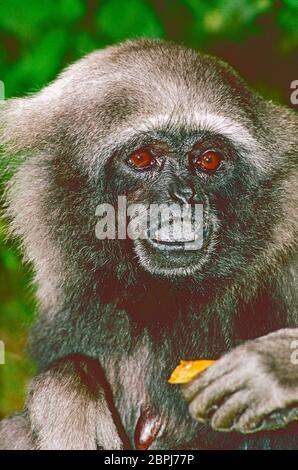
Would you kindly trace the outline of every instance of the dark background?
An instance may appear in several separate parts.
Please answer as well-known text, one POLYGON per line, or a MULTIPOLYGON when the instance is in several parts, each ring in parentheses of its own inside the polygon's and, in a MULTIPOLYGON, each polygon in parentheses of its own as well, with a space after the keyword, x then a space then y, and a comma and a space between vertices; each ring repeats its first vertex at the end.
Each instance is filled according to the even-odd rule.
MULTIPOLYGON (((153 37, 166 38, 214 54, 227 61, 238 70, 245 79, 265 97, 294 107, 290 102, 290 83, 298 77, 298 0, 212 0, 54 0, 0 0, 0 80, 4 81, 6 98, 32 93, 54 78, 64 66, 93 50, 128 38, 141 37, 153 37)), ((34 371, 34 366, 24 352, 28 330, 34 316, 34 287, 30 283, 32 277, 30 266, 22 267, 17 243, 12 241, 6 242, 6 222, 4 218, 0 221, 0 338, 6 345, 6 364, 0 366, 0 418, 22 407, 25 385, 34 371)), ((3 191, 4 176, 0 174, 0 192, 3 191)))

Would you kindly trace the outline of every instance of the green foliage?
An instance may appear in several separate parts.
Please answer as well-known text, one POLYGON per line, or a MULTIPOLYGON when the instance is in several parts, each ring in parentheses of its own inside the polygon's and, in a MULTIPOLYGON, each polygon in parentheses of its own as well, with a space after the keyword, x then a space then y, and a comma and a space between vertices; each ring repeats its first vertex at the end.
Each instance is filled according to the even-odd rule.
POLYGON ((30 0, 30 2, 23 2, 19 0, 10 0, 6 1, 0 0, 1 13, 0 20, 1 27, 6 31, 15 35, 21 40, 26 42, 39 37, 43 27, 47 29, 55 28, 60 25, 65 27, 75 21, 79 20, 85 13, 84 0, 60 0, 56 1, 42 0, 30 0))
POLYGON ((278 18, 278 23, 284 32, 283 43, 287 45, 291 49, 297 46, 298 40, 298 0, 283 0, 282 5, 283 5, 279 13, 278 18))
MULTIPOLYGON (((35 91, 54 78, 63 67, 86 53, 124 39, 139 37, 153 37, 166 38, 219 55, 230 61, 268 98, 286 101, 288 90, 283 91, 284 75, 290 81, 298 78, 293 74, 295 63, 297 72, 298 22, 298 0, 215 0, 211 1, 201 0, 33 0, 27 2, 21 0, 0 0, 0 79, 5 83, 6 97, 21 95, 35 91), (283 65, 280 75, 278 64, 280 60, 283 65)), ((22 407, 24 395, 24 386, 35 368, 24 353, 28 330, 34 316, 35 306, 33 289, 31 285, 32 274, 29 267, 22 267, 20 254, 14 244, 5 242, 6 223, 3 219, 0 225, 0 339, 6 344, 6 365, 0 365, 0 417, 22 407)), ((0 182, 4 180, 4 156, 0 155, 0 182)))
POLYGON ((17 249, 5 243, 6 233, 7 232, 4 220, 0 220, 0 340, 4 342, 5 346, 5 365, 0 365, 0 418, 22 407, 24 396, 24 386, 34 370, 34 366, 28 358, 24 357, 24 351, 26 342, 27 332, 34 315, 34 305, 35 305, 33 292, 29 285, 31 278, 30 270, 23 267, 17 249))
POLYGON ((118 0, 111 0, 107 2, 104 2, 102 7, 98 9, 96 20, 96 24, 101 31, 114 41, 118 41, 141 36, 152 37, 159 37, 163 36, 163 29, 161 24, 148 3, 144 0, 132 0, 128 1, 118 0))
POLYGON ((256 29, 256 18, 270 9, 274 0, 216 0, 212 2, 205 2, 194 0, 185 0, 190 7, 198 20, 193 33, 207 40, 209 35, 220 35, 233 38, 237 40, 246 36, 256 29))

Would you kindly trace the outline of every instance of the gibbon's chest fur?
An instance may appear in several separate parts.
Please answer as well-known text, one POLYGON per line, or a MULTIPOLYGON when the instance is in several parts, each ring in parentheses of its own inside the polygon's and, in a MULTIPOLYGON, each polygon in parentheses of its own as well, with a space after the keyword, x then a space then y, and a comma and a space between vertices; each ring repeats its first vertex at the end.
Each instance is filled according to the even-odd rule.
POLYGON ((177 361, 170 354, 166 357, 160 347, 153 348, 145 334, 130 352, 124 356, 119 362, 110 361, 105 369, 107 379, 110 384, 115 406, 124 430, 132 447, 139 449, 168 448, 177 444, 181 440, 185 446, 185 436, 192 436, 199 425, 189 417, 186 404, 180 395, 179 387, 168 384, 167 380, 173 364, 177 361))
POLYGON ((180 300, 174 295, 167 303, 154 301, 147 294, 145 303, 141 302, 135 308, 142 313, 142 305, 148 309, 142 323, 140 316, 136 322, 131 302, 129 312, 123 311, 121 315, 128 319, 127 329, 122 329, 123 336, 117 338, 118 347, 115 347, 115 354, 104 360, 103 366, 107 380, 110 385, 116 412, 119 416, 130 445, 139 449, 206 448, 210 446, 224 447, 241 444, 244 438, 238 435, 227 437, 225 433, 206 432, 206 426, 195 421, 190 417, 187 404, 182 398, 180 386, 168 384, 168 379, 172 371, 181 359, 216 359, 244 338, 233 337, 231 333, 235 321, 241 321, 242 315, 249 315, 251 321, 250 328, 246 328, 245 335, 252 338, 264 332, 263 328, 270 328, 269 323, 261 326, 256 320, 260 306, 263 306, 263 321, 267 311, 272 313, 270 298, 264 293, 250 305, 241 307, 233 320, 227 312, 226 319, 202 305, 197 305, 189 296, 188 303, 182 294, 180 300), (120 355, 116 353, 117 348, 122 351, 120 355), (128 344, 127 337, 132 338, 128 344), (150 309, 149 305, 153 306, 154 311, 150 309))

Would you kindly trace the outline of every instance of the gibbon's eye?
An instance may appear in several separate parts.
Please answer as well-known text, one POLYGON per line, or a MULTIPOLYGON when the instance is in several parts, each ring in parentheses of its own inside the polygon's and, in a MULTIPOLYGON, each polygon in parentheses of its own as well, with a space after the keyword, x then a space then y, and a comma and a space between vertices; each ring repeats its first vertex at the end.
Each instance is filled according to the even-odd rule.
POLYGON ((150 150, 146 149, 140 149, 131 154, 128 160, 131 165, 132 165, 137 169, 142 170, 147 169, 151 167, 155 164, 156 161, 150 150))
POLYGON ((220 167, 223 157, 219 152, 211 150, 208 150, 197 158, 194 163, 196 167, 202 169, 206 171, 214 171, 218 169, 220 167))

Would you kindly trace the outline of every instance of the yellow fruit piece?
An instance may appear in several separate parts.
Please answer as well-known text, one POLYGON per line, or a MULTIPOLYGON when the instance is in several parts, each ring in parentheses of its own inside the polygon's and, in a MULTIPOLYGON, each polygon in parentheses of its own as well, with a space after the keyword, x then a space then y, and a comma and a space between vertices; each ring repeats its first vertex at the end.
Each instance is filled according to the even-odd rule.
POLYGON ((186 383, 190 382, 193 378, 206 369, 216 361, 214 360, 195 360, 191 361, 181 360, 179 365, 175 368, 168 380, 169 383, 174 384, 179 384, 186 383))

